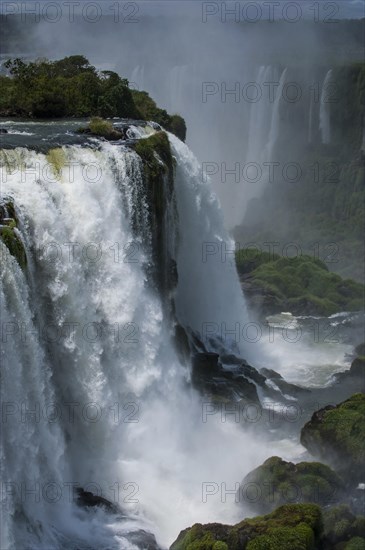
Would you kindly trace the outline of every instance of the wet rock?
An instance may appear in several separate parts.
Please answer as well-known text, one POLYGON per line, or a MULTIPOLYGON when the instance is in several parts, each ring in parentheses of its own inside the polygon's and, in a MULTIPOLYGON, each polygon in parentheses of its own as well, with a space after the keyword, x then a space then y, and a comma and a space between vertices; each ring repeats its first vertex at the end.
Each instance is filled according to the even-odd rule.
POLYGON ((295 464, 274 456, 268 459, 260 466, 249 473, 242 481, 238 495, 240 503, 250 507, 254 511, 258 513, 267 513, 272 511, 278 506, 294 502, 299 503, 309 502, 321 505, 332 505, 338 503, 345 494, 345 485, 341 477, 327 466, 319 462, 303 462, 295 464))
POLYGON ((102 507, 111 513, 118 513, 121 511, 117 505, 102 497, 94 494, 91 492, 85 491, 82 487, 76 488, 77 498, 77 504, 81 507, 102 507))
POLYGON ((329 463, 337 471, 352 485, 364 481, 365 463, 365 394, 359 393, 336 406, 329 405, 314 413, 310 421, 306 423, 301 432, 301 443, 312 455, 317 456, 329 463))
POLYGON ((0 134, 8 134, 8 130, 3 128, 0 128, 0 134))

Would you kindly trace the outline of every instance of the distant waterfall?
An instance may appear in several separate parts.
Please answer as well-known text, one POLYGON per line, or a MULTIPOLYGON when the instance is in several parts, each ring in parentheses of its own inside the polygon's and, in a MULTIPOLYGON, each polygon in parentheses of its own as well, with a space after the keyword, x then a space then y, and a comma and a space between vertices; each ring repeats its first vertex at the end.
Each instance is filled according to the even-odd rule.
POLYGON ((259 90, 261 90, 262 95, 260 99, 251 105, 249 128, 249 137, 248 152, 246 158, 248 162, 261 162, 266 160, 267 148, 267 139, 271 123, 273 110, 276 100, 272 101, 269 95, 267 84, 275 81, 276 77, 276 70, 271 66, 261 66, 259 69, 256 82, 259 90))
MULTIPOLYGON (((59 550, 143 550, 147 545, 135 542, 136 533, 154 532, 159 543, 168 546, 182 528, 196 521, 238 520, 234 503, 223 507, 201 502, 202 481, 225 479, 230 486, 269 454, 265 446, 233 425, 222 423, 219 416, 203 425, 200 398, 188 387, 186 366, 181 364, 172 342, 173 326, 148 276, 155 228, 149 222, 151 199, 144 177, 142 161, 135 152, 122 146, 99 141, 95 149, 68 145, 59 150, 57 171, 46 155, 25 149, 6 151, 2 174, 2 197, 14 202, 28 260, 25 274, 1 241, 1 308, 7 333, 1 367, 3 404, 7 402, 6 421, 2 428, 2 473, 6 489, 2 505, 2 550, 59 550), (99 507, 86 509, 77 506, 71 489, 77 485, 119 504, 122 512, 108 513, 99 507), (99 179, 87 175, 90 166, 99 167, 99 179), (8 169, 12 162, 27 169, 22 173, 8 169), (221 450, 211 452, 218 441, 221 450)), ((181 324, 200 331, 206 322, 218 336, 223 328, 231 332, 237 322, 241 328, 248 318, 234 263, 233 244, 224 231, 220 208, 207 183, 201 183, 199 164, 186 146, 170 135, 176 166, 175 189, 164 207, 163 240, 177 260, 176 315, 181 324), (203 257, 206 245, 210 253, 203 257)), ((161 191, 169 184, 161 179, 161 191)), ((233 349, 227 337, 227 350, 233 349)))
POLYGON ((277 90, 273 107, 271 124, 268 143, 268 157, 269 161, 273 160, 272 158, 274 147, 279 136, 280 128, 280 105, 286 80, 287 68, 285 68, 281 76, 277 90))
POLYGON ((329 144, 331 141, 331 135, 330 112, 330 104, 328 100, 328 96, 329 92, 328 87, 331 81, 333 71, 329 70, 326 75, 324 81, 321 94, 320 105, 319 120, 320 118, 319 127, 323 144, 329 144))
POLYGON ((311 144, 313 140, 313 125, 314 107, 314 103, 313 94, 309 94, 311 95, 310 100, 309 112, 308 123, 308 143, 311 144))
POLYGON ((139 65, 134 68, 130 79, 130 83, 131 87, 140 91, 145 90, 145 70, 144 66, 139 66, 139 65))
POLYGON ((188 82, 188 73, 189 65, 183 65, 181 66, 174 66, 171 70, 168 77, 169 96, 169 110, 174 113, 179 113, 183 112, 184 102, 185 97, 184 90, 186 90, 188 82))

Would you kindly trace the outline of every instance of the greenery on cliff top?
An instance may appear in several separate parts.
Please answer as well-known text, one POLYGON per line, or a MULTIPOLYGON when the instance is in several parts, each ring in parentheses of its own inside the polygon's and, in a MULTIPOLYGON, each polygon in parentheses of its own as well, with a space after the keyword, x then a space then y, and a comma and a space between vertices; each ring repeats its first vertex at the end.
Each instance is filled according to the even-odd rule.
POLYGON ((147 93, 129 89, 129 81, 112 71, 97 71, 83 55, 75 55, 56 61, 42 59, 32 62, 25 62, 20 58, 10 59, 4 63, 11 76, 0 76, 0 116, 43 118, 78 117, 96 116, 129 118, 154 121, 184 140, 186 135, 185 121, 178 115, 169 115, 165 110, 158 108, 155 102, 147 93))
POLYGON ((241 249, 236 252, 236 264, 239 275, 255 290, 270 297, 273 309, 277 311, 290 311, 294 314, 305 311, 311 314, 330 315, 340 311, 357 311, 364 309, 364 285, 348 279, 342 279, 339 275, 330 272, 325 264, 320 260, 305 256, 289 258, 266 252, 262 252, 252 249, 241 249))

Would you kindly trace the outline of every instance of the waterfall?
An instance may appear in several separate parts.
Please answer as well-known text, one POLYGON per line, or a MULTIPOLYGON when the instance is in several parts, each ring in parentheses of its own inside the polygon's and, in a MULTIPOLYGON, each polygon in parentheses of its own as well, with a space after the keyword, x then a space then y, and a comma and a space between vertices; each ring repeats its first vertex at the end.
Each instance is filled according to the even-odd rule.
POLYGON ((169 99, 168 103, 170 112, 177 113, 183 112, 184 108, 184 96, 185 98, 184 90, 186 90, 188 82, 188 78, 187 74, 189 69, 189 65, 183 65, 181 66, 174 66, 171 70, 168 77, 169 99))
POLYGON ((311 144, 313 140, 313 125, 314 107, 314 103, 313 94, 309 94, 311 95, 310 102, 309 110, 308 125, 308 143, 311 144))
MULTIPOLYGON (((8 151, 2 171, 2 196, 14 203, 28 262, 24 273, 0 240, 3 261, 1 295, 6 331, 2 361, 2 403, 9 403, 2 438, 2 468, 6 489, 2 504, 2 549, 81 550, 134 550, 145 547, 135 539, 139 533, 153 532, 162 546, 171 543, 181 529, 196 521, 239 520, 234 503, 219 506, 201 501, 202 481, 225 480, 230 487, 269 453, 264 444, 230 424, 220 422, 220 415, 203 424, 200 397, 186 385, 187 368, 179 362, 172 340, 174 328, 160 296, 150 279, 148 267, 153 261, 153 230, 141 159, 133 150, 100 141, 95 148, 68 146, 58 150, 59 164, 52 163, 49 156, 24 149, 8 151), (79 507, 71 490, 75 485, 119 504, 121 511, 79 507), (20 170, 8 170, 11 163, 20 170), (31 412, 23 414, 23 405, 31 412)), ((221 322, 231 329, 233 324, 246 322, 246 310, 234 265, 232 245, 225 232, 218 203, 207 184, 201 183, 198 163, 186 146, 170 135, 176 166, 175 189, 165 205, 163 230, 170 235, 163 242, 177 261, 176 316, 181 324, 199 330, 206 321, 212 328, 211 347, 220 335, 221 322), (201 248, 210 242, 209 254, 205 263, 201 248)), ((233 349, 227 337, 227 348, 233 349)))
MULTIPOLYGON (((259 90, 261 90, 262 96, 259 101, 254 102, 251 106, 249 128, 249 140, 247 158, 247 162, 262 162, 266 160, 266 153, 267 147, 266 143, 268 134, 270 130, 270 125, 273 115, 273 105, 275 105, 278 95, 273 103, 268 92, 267 84, 275 81, 276 70, 271 66, 261 66, 258 71, 256 82, 259 90)), ((279 89, 276 93, 279 94, 279 89)))
POLYGON ((144 66, 140 66, 138 65, 133 69, 132 74, 130 80, 130 86, 134 88, 141 91, 146 89, 145 86, 145 70, 144 66))
POLYGON ((244 189, 239 189, 239 194, 236 201, 238 213, 238 219, 237 224, 241 222, 249 201, 260 196, 269 179, 269 172, 266 163, 271 162, 275 145, 279 136, 280 126, 280 105, 286 79, 287 69, 282 72, 279 82, 275 89, 275 93, 274 97, 271 96, 272 84, 276 83, 278 78, 277 71, 274 66, 260 66, 258 70, 255 83, 261 92, 261 96, 259 100, 251 104, 249 119, 249 127, 247 152, 245 157, 247 166, 252 165, 252 168, 247 168, 247 181, 243 181, 244 189))
POLYGON ((331 135, 330 112, 330 104, 328 98, 329 93, 328 88, 332 78, 332 70, 329 70, 326 75, 324 81, 320 101, 320 108, 319 117, 320 121, 319 123, 319 127, 321 134, 323 144, 329 144, 331 140, 331 135))
POLYGON ((273 160, 273 155, 274 147, 279 136, 280 128, 280 108, 281 100, 283 95, 283 91, 286 80, 287 68, 285 68, 280 78, 279 85, 276 92, 275 99, 273 106, 272 116, 268 142, 268 157, 269 161, 273 160))

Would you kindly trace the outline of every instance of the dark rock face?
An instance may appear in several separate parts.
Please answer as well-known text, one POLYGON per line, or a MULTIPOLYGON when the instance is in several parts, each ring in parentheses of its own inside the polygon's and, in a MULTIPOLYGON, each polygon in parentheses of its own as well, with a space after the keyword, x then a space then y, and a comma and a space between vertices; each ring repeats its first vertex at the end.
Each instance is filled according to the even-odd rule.
POLYGON ((361 393, 354 395, 349 399, 336 406, 330 405, 314 413, 311 419, 303 428, 301 432, 301 444, 308 449, 310 453, 321 458, 332 465, 337 471, 341 472, 344 478, 352 485, 364 480, 365 464, 365 394, 361 393))
POLYGON ((332 505, 338 503, 344 495, 345 484, 337 474, 327 466, 318 462, 303 462, 296 464, 285 461, 278 457, 271 457, 260 466, 252 471, 243 479, 238 494, 239 502, 249 507, 257 513, 267 513, 272 511, 278 506, 290 503, 302 503, 309 502, 320 505, 332 505))
POLYGON ((199 352, 194 354, 192 364, 192 381, 195 387, 201 391, 204 395, 213 400, 228 402, 237 402, 243 400, 250 402, 259 403, 259 399, 255 384, 246 377, 244 367, 237 366, 229 370, 225 369, 219 361, 219 355, 215 353, 205 352, 199 352))
POLYGON ((144 530, 137 530, 139 531, 132 532, 127 534, 128 541, 135 545, 142 550, 161 550, 157 543, 154 535, 144 530))
POLYGON ((291 396, 296 397, 300 396, 304 394, 310 394, 311 392, 309 389, 303 388, 287 382, 285 380, 280 374, 273 370, 264 368, 260 370, 261 375, 264 375, 265 379, 271 380, 279 389, 283 393, 281 394, 286 394, 291 396))
POLYGON ((365 390, 365 356, 361 356, 354 359, 349 370, 345 372, 339 373, 334 376, 334 379, 339 383, 348 381, 348 380, 358 384, 357 388, 364 392, 365 390))
POLYGON ((102 507, 106 510, 111 513, 120 513, 120 510, 117 505, 102 497, 87 491, 85 491, 80 487, 76 488, 77 498, 77 504, 81 507, 96 507, 98 506, 102 507))
POLYGON ((8 132, 8 130, 3 128, 0 128, 0 134, 7 134, 8 132))

